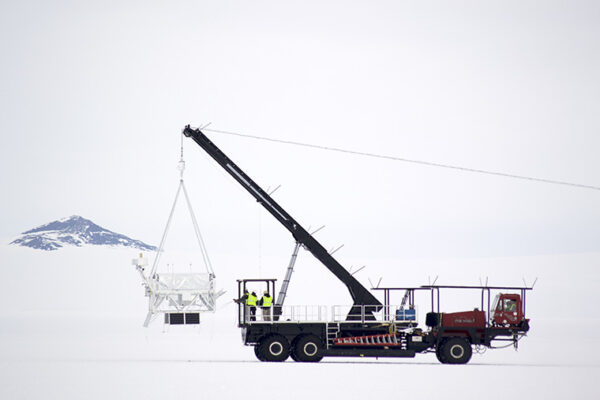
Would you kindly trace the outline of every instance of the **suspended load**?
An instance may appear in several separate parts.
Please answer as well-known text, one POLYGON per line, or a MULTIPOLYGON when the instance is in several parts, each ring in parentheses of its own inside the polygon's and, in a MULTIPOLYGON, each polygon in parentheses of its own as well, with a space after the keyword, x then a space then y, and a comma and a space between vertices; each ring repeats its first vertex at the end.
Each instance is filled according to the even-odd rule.
POLYGON ((148 313, 143 325, 147 327, 158 315, 164 315, 164 323, 171 325, 200 324, 200 312, 216 312, 216 299, 226 292, 222 291, 216 291, 216 277, 213 269, 184 183, 183 176, 185 165, 183 158, 183 143, 181 149, 181 156, 178 166, 180 173, 180 181, 167 223, 157 252, 151 268, 147 271, 148 259, 141 254, 132 263, 140 274, 145 288, 145 294, 149 299, 148 313), (188 272, 158 271, 161 257, 177 203, 181 192, 183 192, 206 272, 188 272))

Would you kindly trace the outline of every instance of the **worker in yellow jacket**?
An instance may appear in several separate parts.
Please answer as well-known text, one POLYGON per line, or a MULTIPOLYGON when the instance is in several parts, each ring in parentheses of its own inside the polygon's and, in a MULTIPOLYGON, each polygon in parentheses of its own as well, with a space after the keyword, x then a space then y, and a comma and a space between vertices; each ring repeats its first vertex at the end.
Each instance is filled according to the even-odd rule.
POLYGON ((245 304, 245 310, 244 317, 249 313, 249 321, 256 321, 255 313, 256 315, 256 307, 258 299, 255 292, 248 293, 248 290, 245 290, 243 296, 238 299, 234 299, 234 302, 241 304, 245 304))
POLYGON ((273 300, 268 291, 265 290, 262 297, 258 302, 258 305, 261 306, 263 319, 265 321, 270 321, 272 316, 271 309, 272 311, 272 302, 273 300))

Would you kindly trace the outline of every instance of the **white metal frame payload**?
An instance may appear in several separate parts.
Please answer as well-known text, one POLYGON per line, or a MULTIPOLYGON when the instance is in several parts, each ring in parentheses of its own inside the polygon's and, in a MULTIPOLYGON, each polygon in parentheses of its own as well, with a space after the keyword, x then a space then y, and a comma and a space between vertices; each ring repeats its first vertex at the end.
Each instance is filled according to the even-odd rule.
POLYGON ((184 183, 183 176, 185 165, 182 146, 180 160, 177 167, 180 172, 180 181, 164 232, 152 266, 149 273, 145 272, 149 262, 141 253, 138 259, 133 259, 132 263, 140 274, 145 288, 145 294, 149 299, 148 313, 144 322, 146 328, 159 314, 178 313, 193 313, 216 312, 216 299, 226 292, 222 290, 217 292, 215 286, 215 275, 184 183), (205 273, 175 273, 171 272, 157 273, 159 263, 178 200, 181 192, 183 192, 187 205, 206 271, 205 273))

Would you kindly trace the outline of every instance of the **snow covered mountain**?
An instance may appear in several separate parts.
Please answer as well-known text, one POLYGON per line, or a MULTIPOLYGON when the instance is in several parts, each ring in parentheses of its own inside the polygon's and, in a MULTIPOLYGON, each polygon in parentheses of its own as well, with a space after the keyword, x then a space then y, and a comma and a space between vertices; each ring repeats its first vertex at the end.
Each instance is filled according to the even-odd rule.
POLYGON ((80 216, 72 216, 70 217, 61 219, 24 232, 16 239, 9 244, 13 244, 43 250, 57 250, 65 245, 80 246, 87 244, 95 245, 118 246, 136 248, 142 250, 151 251, 156 250, 156 247, 114 232, 107 230, 80 216))

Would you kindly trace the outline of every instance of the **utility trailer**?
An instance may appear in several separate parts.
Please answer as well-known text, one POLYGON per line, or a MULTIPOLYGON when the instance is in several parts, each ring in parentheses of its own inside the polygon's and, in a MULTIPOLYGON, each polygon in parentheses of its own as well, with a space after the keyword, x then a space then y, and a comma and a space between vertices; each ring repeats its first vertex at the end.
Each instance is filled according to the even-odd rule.
MULTIPOLYGON (((506 341, 516 346, 529 329, 529 319, 525 318, 525 295, 528 287, 425 286, 410 288, 374 288, 385 292, 383 304, 357 280, 305 229, 198 129, 194 129, 187 125, 183 131, 184 136, 191 138, 246 190, 276 219, 291 233, 296 243, 278 298, 266 317, 260 318, 246 305, 239 303, 238 322, 245 345, 254 347, 257 358, 262 361, 285 361, 288 357, 301 362, 318 362, 324 357, 413 357, 418 353, 435 352, 439 362, 451 364, 465 364, 471 357, 473 346, 491 348, 496 341, 506 341), (284 306, 287 289, 300 246, 309 251, 348 288, 353 304, 347 307, 333 306, 329 312, 325 306, 284 306), (454 313, 440 313, 440 289, 481 289, 481 309, 454 313), (427 313, 425 331, 418 326, 414 301, 415 291, 429 291, 431 295, 431 312, 427 313), (392 306, 389 301, 391 292, 403 290, 405 294, 399 306, 392 306), (490 305, 491 290, 507 290, 521 293, 498 293, 494 305, 490 305), (485 299, 487 299, 487 317, 484 311, 485 299)), ((275 279, 238 279, 238 300, 249 286, 263 285, 271 293, 275 293, 275 279)))

